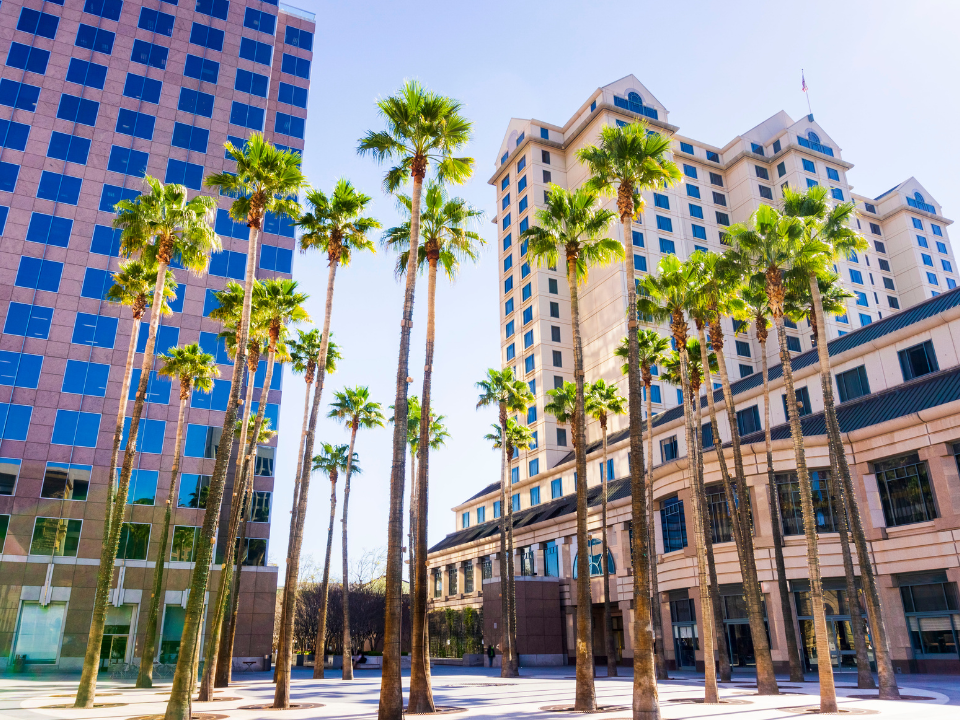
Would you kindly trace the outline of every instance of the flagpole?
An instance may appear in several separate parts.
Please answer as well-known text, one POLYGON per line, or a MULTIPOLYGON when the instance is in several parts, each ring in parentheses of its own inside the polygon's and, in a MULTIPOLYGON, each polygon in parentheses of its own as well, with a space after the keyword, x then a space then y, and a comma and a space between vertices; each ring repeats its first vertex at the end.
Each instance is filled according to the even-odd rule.
POLYGON ((806 96, 808 104, 808 113, 812 116, 812 110, 810 100, 809 89, 805 82, 805 78, 803 68, 802 70, 802 89, 806 96))

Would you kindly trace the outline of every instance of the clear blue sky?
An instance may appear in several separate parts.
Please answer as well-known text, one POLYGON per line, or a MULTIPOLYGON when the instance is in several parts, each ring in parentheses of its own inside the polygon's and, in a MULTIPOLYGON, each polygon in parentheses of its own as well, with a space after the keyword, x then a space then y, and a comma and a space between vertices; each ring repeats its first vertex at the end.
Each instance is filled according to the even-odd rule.
MULTIPOLYGON (((488 213, 481 230, 489 245, 478 266, 466 267, 457 283, 439 282, 433 398, 436 410, 446 416, 452 437, 447 447, 431 456, 430 544, 455 528, 451 507, 499 477, 499 458, 482 438, 495 418, 492 411, 475 411, 475 382, 499 362, 498 290, 494 191, 486 184, 510 117, 536 118, 562 125, 595 89, 633 72, 670 111, 669 119, 683 134, 720 147, 781 109, 797 119, 808 111, 799 80, 803 67, 816 118, 855 167, 848 175, 856 192, 875 197, 913 174, 942 205, 947 216, 960 212, 960 161, 957 137, 960 4, 953 2, 736 2, 483 2, 327 3, 293 0, 294 4, 317 14, 304 168, 311 184, 328 192, 338 177, 346 177, 375 198, 371 211, 387 227, 401 220, 393 200, 381 193, 382 168, 355 153, 357 140, 366 130, 383 128, 374 103, 412 77, 463 102, 476 133, 467 153, 477 159, 474 179, 455 192, 488 213)), ((323 405, 341 387, 365 384, 386 409, 393 402, 402 290, 393 275, 395 257, 381 250, 338 273, 332 328, 345 356, 339 372, 328 378, 323 405)), ((391 429, 362 432, 356 443, 364 473, 354 479, 350 507, 350 558, 386 544, 391 429)), ((270 561, 284 563, 291 490, 303 404, 303 380, 285 376, 270 561)), ((303 552, 322 561, 331 492, 326 478, 314 475, 303 552)), ((321 323, 327 267, 321 257, 297 255, 293 275, 312 296, 307 309, 321 323)), ((419 283, 410 366, 414 392, 420 393, 424 351, 425 283, 419 283)), ((318 441, 347 442, 347 431, 325 419, 318 428, 318 441)), ((332 565, 340 569, 340 524, 336 523, 332 565)))

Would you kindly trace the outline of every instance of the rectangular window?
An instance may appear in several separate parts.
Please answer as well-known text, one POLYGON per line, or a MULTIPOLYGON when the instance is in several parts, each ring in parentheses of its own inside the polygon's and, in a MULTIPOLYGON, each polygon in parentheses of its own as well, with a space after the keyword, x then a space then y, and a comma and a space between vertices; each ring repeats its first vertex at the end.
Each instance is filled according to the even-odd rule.
POLYGON ((211 118, 214 105, 214 96, 210 94, 197 91, 186 88, 181 88, 178 104, 178 110, 198 115, 202 117, 211 118))
POLYGON ((913 227, 917 229, 923 230, 923 225, 922 221, 918 218, 911 218, 913 227))
POLYGON ((176 122, 174 126, 173 134, 171 142, 173 146, 202 153, 206 153, 209 136, 209 130, 176 122))
POLYGON ((168 54, 168 48, 152 43, 137 39, 134 43, 131 55, 130 61, 136 63, 142 64, 164 70, 166 66, 168 54))
POLYGON ((89 298, 99 300, 107 300, 106 295, 113 284, 112 279, 112 275, 109 271, 89 267, 85 269, 84 278, 81 290, 81 297, 89 298))
POLYGON ((654 193, 655 207, 669 210, 670 208, 669 200, 668 196, 658 193, 654 193))
POLYGON ((199 190, 202 188, 203 173, 203 165, 176 160, 172 158, 168 160, 164 182, 169 184, 172 183, 183 185, 190 189, 199 190))
POLYGON ((723 179, 721 175, 716 173, 711 172, 709 175, 711 184, 716 186, 723 187, 723 179))
POLYGON ((43 356, 11 351, 0 351, 0 385, 37 389, 43 360, 43 356))
POLYGON ((121 529, 117 558, 133 560, 146 560, 149 546, 151 524, 123 522, 121 529))
POLYGON ((701 198, 700 191, 699 187, 686 182, 686 193, 688 197, 699 199, 701 198))
POLYGON ((947 254, 947 248, 944 242, 937 241, 936 244, 937 249, 939 253, 943 254, 947 254))
POLYGON ((136 137, 147 140, 152 140, 156 118, 155 116, 126 109, 119 109, 116 127, 116 132, 136 137))
POLYGON ((677 496, 663 501, 661 505, 660 514, 664 553, 681 550, 687 546, 687 538, 683 506, 683 502, 677 496))
POLYGON ((635 270, 643 272, 647 272, 647 262, 645 257, 640 255, 634 254, 634 266, 635 270))
POLYGON ((55 39, 59 22, 59 17, 48 13, 42 12, 22 6, 16 30, 31 34, 50 39, 55 39))
POLYGON ((863 285, 863 280, 861 272, 858 270, 853 269, 849 269, 850 278, 852 283, 863 285))
POLYGON ((659 246, 661 254, 675 254, 675 244, 673 240, 663 238, 659 238, 659 246))
POLYGON ((728 226, 730 225, 729 217, 726 213, 716 212, 716 220, 719 225, 728 226))
POLYGON ((98 89, 103 89, 105 79, 107 70, 106 66, 95 63, 84 61, 76 58, 72 58, 67 72, 66 81, 80 85, 92 87, 98 89))
POLYGON ((279 112, 276 114, 275 127, 275 132, 281 134, 303 139, 305 132, 305 119, 279 112))
POLYGON ((82 447, 96 447, 101 415, 94 413, 62 410, 57 411, 51 442, 52 444, 82 447))
POLYGON ((27 438, 33 407, 24 405, 5 403, 0 403, 0 439, 23 441, 27 438))
POLYGON ((272 14, 249 8, 245 8, 244 27, 271 35, 275 35, 276 21, 276 16, 272 14))
POLYGON ((772 190, 769 186, 759 185, 759 193, 761 197, 765 199, 772 200, 773 196, 772 190))
MULTIPOLYGON (((21 459, 0 458, 0 495, 10 496, 14 495, 21 467, 21 459)), ((5 524, 0 524, 0 552, 2 552, 3 546, 3 542, 7 528, 5 524)))
POLYGON ((535 356, 532 354, 525 358, 524 364, 526 373, 532 372, 535 368, 535 356))
POLYGON ((637 231, 633 230, 632 233, 632 242, 633 246, 640 247, 644 247, 644 238, 642 232, 637 231))
POLYGON ((63 269, 63 263, 26 256, 21 256, 15 282, 15 286, 50 292, 58 292, 63 269))
POLYGON ((6 65, 38 74, 42 75, 45 74, 50 55, 49 51, 30 47, 21 43, 13 42, 10 47, 6 61, 6 65))
POLYGON ((853 291, 856 298, 856 305, 864 307, 869 307, 868 299, 865 293, 861 291, 853 291))
POLYGON ((836 380, 840 402, 845 402, 870 394, 870 389, 865 367, 862 365, 853 369, 840 373, 836 374, 836 380))
MULTIPOLYGON (((293 105, 302 108, 307 108, 308 92, 307 88, 298 87, 280 81, 278 97, 279 102, 293 105)), ((264 87, 264 93, 267 88, 264 87)))
POLYGON ((264 119, 264 110, 241 102, 233 101, 231 109, 230 123, 236 125, 248 128, 262 132, 264 119))
POLYGON ((145 30, 169 37, 172 37, 175 17, 169 14, 148 8, 144 7, 141 10, 138 23, 138 27, 145 30))
POLYGON ((658 230, 669 232, 672 232, 672 219, 658 215, 656 216, 657 226, 658 230))
POLYGON ((919 458, 918 454, 914 453, 872 464, 881 498, 884 517, 887 527, 900 526, 933 520, 938 517, 926 463, 919 458))
POLYGON ((937 275, 934 273, 927 272, 926 274, 928 283, 935 285, 939 285, 937 275))
POLYGON ((116 33, 81 23, 78 28, 77 35, 75 41, 75 46, 80 47, 104 54, 111 55, 116 33))
POLYGON ((305 79, 309 79, 311 61, 305 58, 300 58, 292 54, 282 53, 281 72, 305 79))
POLYGON ((952 272, 952 267, 951 263, 947 260, 943 259, 941 259, 941 263, 942 267, 945 272, 952 272))
POLYGON ((758 406, 754 405, 744 409, 737 411, 737 422, 740 435, 743 436, 762 430, 762 427, 758 410, 758 406))
MULTIPOLYGON (((776 474, 775 479, 780 505, 782 529, 784 536, 803 535, 802 498, 798 479, 795 472, 776 474)), ((840 509, 834 506, 835 498, 831 486, 832 480, 828 470, 810 470, 809 478, 817 532, 837 532, 836 514, 840 509)))
POLYGON ((214 17, 223 20, 227 20, 229 9, 229 0, 197 0, 196 7, 196 12, 214 17))
POLYGON ((559 368, 562 367, 562 352, 555 349, 552 353, 553 367, 559 368))
POLYGON ((32 212, 25 239, 30 242, 53 245, 59 247, 68 247, 72 230, 73 220, 49 215, 42 213, 32 212))
POLYGON ((184 76, 215 84, 218 82, 220 64, 214 60, 202 58, 194 55, 188 54, 186 58, 184 70, 183 72, 184 76))
MULTIPOLYGON (((888 306, 893 309, 900 309, 899 301, 896 297, 888 296, 888 306)), ((948 277, 948 286, 950 279, 948 277)))
POLYGON ((740 377, 743 378, 753 374, 754 368, 750 365, 740 364, 739 367, 740 377))
POLYGON ((939 370, 937 359, 932 343, 929 340, 897 352, 903 376, 905 382, 935 372, 939 370))
POLYGON ((689 211, 690 216, 695 218, 702 219, 704 218, 702 207, 691 203, 688 205, 689 211))
POLYGON ((83 520, 38 517, 37 516, 31 541, 29 554, 65 557, 76 557, 78 549, 83 520))
POLYGON ((82 183, 82 178, 43 170, 37 192, 38 198, 71 205, 77 205, 82 183))
POLYGON ((684 175, 688 177, 693 179, 697 179, 697 171, 696 167, 684 163, 683 168, 684 175))
POLYGON ((802 348, 801 347, 800 338, 793 336, 787 336, 787 347, 788 351, 793 352, 801 352, 802 348))
POLYGON ((749 342, 745 341, 737 340, 736 343, 736 347, 737 355, 743 357, 751 358, 751 350, 749 342))
POLYGON ((287 26, 285 30, 285 36, 284 40, 285 44, 307 50, 312 52, 313 37, 313 33, 290 26, 287 26))
POLYGON ((722 193, 712 192, 713 202, 718 205, 726 207, 726 197, 722 193))
POLYGON ((9 305, 3 331, 6 334, 44 339, 48 338, 53 315, 53 308, 11 302, 9 305))
POLYGON ((110 171, 142 178, 145 174, 148 158, 148 153, 134 150, 114 145, 112 147, 108 162, 108 169, 110 171))
POLYGON ((766 168, 759 166, 755 166, 755 171, 756 177, 765 180, 769 180, 769 174, 766 168))
POLYGON ((662 462, 666 463, 667 462, 676 459, 678 455, 678 445, 677 436, 672 436, 660 441, 661 454, 662 462))
POLYGON ((256 41, 249 38, 243 37, 241 41, 239 53, 240 58, 249 60, 259 64, 270 66, 272 61, 272 55, 273 45, 256 41))
POLYGON ((831 188, 831 196, 833 199, 843 201, 844 197, 842 189, 838 188, 831 188))
MULTIPOLYGON (((797 407, 800 418, 801 417, 811 414, 812 410, 808 388, 805 387, 795 388, 795 395, 797 402, 797 407)), ((785 417, 789 417, 786 399, 786 394, 781 394, 785 417)))
POLYGON ((71 359, 67 361, 62 383, 61 392, 99 397, 104 397, 108 381, 110 366, 106 364, 95 363, 71 359))

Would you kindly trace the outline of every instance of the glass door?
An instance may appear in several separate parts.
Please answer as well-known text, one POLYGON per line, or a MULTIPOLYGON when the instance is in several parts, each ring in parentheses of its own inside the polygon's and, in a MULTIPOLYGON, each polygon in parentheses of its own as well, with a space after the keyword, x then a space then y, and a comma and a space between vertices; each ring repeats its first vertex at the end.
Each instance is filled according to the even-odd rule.
POLYGON ((127 655, 128 643, 130 636, 135 605, 127 604, 119 607, 108 605, 106 614, 104 632, 100 656, 100 664, 102 670, 114 665, 121 664, 127 662, 127 655))

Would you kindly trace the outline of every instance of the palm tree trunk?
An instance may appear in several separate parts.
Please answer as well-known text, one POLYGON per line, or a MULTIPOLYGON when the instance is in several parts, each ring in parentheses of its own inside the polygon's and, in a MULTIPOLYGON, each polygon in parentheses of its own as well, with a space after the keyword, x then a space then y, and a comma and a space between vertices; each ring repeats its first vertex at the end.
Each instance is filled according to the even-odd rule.
POLYGON ((294 609, 297 593, 300 557, 307 505, 317 421, 325 376, 337 261, 331 260, 329 265, 324 322, 317 371, 317 377, 309 423, 305 438, 301 467, 299 496, 296 511, 291 520, 293 527, 291 544, 288 548, 287 569, 284 588, 282 613, 284 625, 281 634, 282 645, 278 650, 278 669, 273 708, 289 709, 294 615, 294 609))
POLYGON ((187 643, 185 648, 182 643, 169 699, 163 720, 190 720, 190 702, 195 676, 191 677, 193 670, 193 657, 197 649, 194 644, 199 642, 199 627, 203 619, 203 606, 209 578, 213 550, 218 528, 228 465, 233 445, 232 441, 246 356, 256 264, 262 219, 257 223, 248 223, 250 230, 244 287, 244 299, 236 341, 237 349, 231 389, 225 414, 220 445, 217 450, 215 465, 208 491, 207 501, 190 588, 186 612, 183 637, 187 643))
POLYGON ((699 327, 702 361, 714 442, 720 466, 727 508, 742 575, 745 602, 755 657, 758 689, 760 695, 779 695, 767 633, 758 572, 754 552, 749 507, 749 491, 745 477, 735 405, 723 352, 723 337, 718 318, 716 323, 711 325, 711 336, 712 348, 715 353, 725 400, 727 418, 731 431, 737 485, 732 485, 720 439, 714 402, 712 377, 708 361, 709 355, 703 328, 699 327))
MULTIPOLYGON (((653 637, 655 673, 654 688, 657 680, 665 680, 669 678, 665 654, 665 638, 663 627, 656 561, 656 553, 655 530, 653 512, 653 425, 651 387, 649 383, 645 383, 647 395, 647 420, 648 442, 646 484, 646 510, 644 515, 647 523, 647 542, 649 585, 649 591, 652 623, 654 630, 653 637)), ((638 646, 635 632, 635 655, 638 646)), ((634 676, 637 673, 635 660, 634 676)), ((657 717, 659 717, 659 708, 657 708, 657 717)), ((640 597, 635 591, 635 597, 640 597)))
POLYGON ((711 604, 713 609, 715 634, 721 682, 732 682, 732 673, 728 641, 724 619, 723 607, 720 594, 714 554, 712 524, 706 509, 702 439, 702 414, 698 388, 690 388, 695 409, 692 413, 694 418, 694 435, 697 485, 701 505, 704 509, 705 541, 710 583, 711 604))
MULTIPOLYGON (((507 589, 509 600, 509 613, 506 621, 510 642, 511 655, 510 659, 513 676, 519 676, 519 654, 516 615, 515 556, 512 485, 506 514, 507 518, 507 589)), ((512 457, 511 459, 511 472, 512 470, 512 457)))
POLYGON ((694 521, 699 590, 701 605, 701 623, 703 630, 702 644, 705 670, 705 703, 719 703, 716 674, 714 620, 713 605, 710 592, 708 562, 706 550, 707 539, 703 514, 702 493, 697 476, 696 442, 694 438, 692 414, 688 400, 691 394, 685 336, 681 337, 675 333, 676 343, 680 357, 682 389, 684 399, 685 428, 688 462, 691 478, 691 501, 694 517, 694 521))
MULTIPOLYGON (((854 641, 859 689, 876 689, 870 666, 865 635, 865 627, 862 617, 849 539, 844 495, 832 476, 828 480, 828 487, 835 509, 844 568, 847 610, 850 617, 850 625, 854 641)), ((831 442, 829 449, 831 468, 837 468, 836 451, 831 442)))
MULTIPOLYGON (((294 530, 296 526, 296 514, 298 507, 298 502, 300 486, 300 480, 303 464, 304 443, 308 425, 312 386, 311 371, 308 366, 306 378, 304 410, 298 455, 291 508, 291 520, 288 535, 288 549, 292 547, 294 530)), ((281 600, 281 610, 280 627, 278 641, 278 652, 283 643, 283 634, 285 626, 285 605, 281 600)), ((279 663, 274 667, 273 682, 277 681, 277 670, 279 663)), ((312 459, 307 461, 312 462, 312 459)))
POLYGON ((166 505, 155 567, 153 589, 147 622, 145 639, 138 678, 135 688, 153 688, 152 678, 153 664, 156 648, 156 639, 166 556, 166 550, 173 505, 175 499, 176 483, 182 451, 183 429, 189 395, 181 393, 173 465, 171 470, 170 487, 166 505))
POLYGON ((585 426, 583 351, 580 329, 579 304, 575 257, 567 257, 567 279, 571 297, 571 319, 574 343, 574 369, 576 385, 576 401, 573 426, 575 453, 578 479, 576 486, 577 518, 577 584, 576 690, 574 710, 578 712, 595 712, 597 706, 594 679, 594 664, 592 642, 592 606, 587 525, 587 478, 585 426))
MULTIPOLYGON (((76 708, 92 708, 94 704, 96 687, 109 593, 113 580, 114 569, 136 449, 139 425, 145 401, 150 372, 154 362, 154 349, 160 318, 166 279, 167 263, 160 261, 157 267, 157 281, 154 292, 148 335, 141 366, 141 374, 135 399, 124 457, 116 495, 110 507, 109 534, 103 538, 96 588, 94 609, 89 630, 82 673, 74 706, 76 708)), ((120 420, 120 428, 122 433, 124 420, 120 420)), ((134 327, 133 334, 137 334, 138 327, 134 327)))
POLYGON ((762 332, 758 329, 758 340, 760 347, 764 405, 764 427, 769 509, 771 520, 776 570, 781 610, 785 633, 790 676, 790 682, 805 682, 799 650, 795 620, 791 603, 784 558, 779 497, 773 465, 768 364, 766 353, 766 320, 763 318, 764 326, 762 332))
POLYGON ((420 228, 421 195, 425 168, 415 165, 411 198, 410 242, 409 243, 397 370, 392 463, 390 483, 390 512, 388 518, 388 537, 385 585, 386 599, 382 680, 378 716, 379 720, 401 720, 403 712, 401 672, 402 568, 403 496, 408 425, 407 383, 420 228))
MULTIPOLYGON (((821 713, 837 713, 837 705, 833 674, 829 651, 829 642, 824 610, 816 528, 809 475, 805 459, 802 434, 792 374, 791 360, 786 344, 786 337, 782 312, 773 306, 783 294, 782 286, 775 286, 769 278, 773 273, 768 273, 767 291, 779 343, 787 405, 800 489, 802 513, 807 550, 807 560, 811 602, 814 619, 821 701, 821 713)), ((779 283, 780 273, 778 268, 775 276, 779 283)))
POLYGON ((602 553, 601 560, 603 575, 604 605, 605 648, 607 656, 607 677, 618 677, 616 650, 613 634, 613 625, 610 601, 610 588, 609 569, 607 559, 608 550, 607 529, 607 507, 609 478, 606 477, 608 472, 607 461, 607 431, 605 420, 602 424, 603 438, 603 453, 601 479, 602 483, 601 496, 601 508, 602 524, 601 537, 602 553))
POLYGON ((512 663, 509 626, 510 604, 507 557, 508 553, 507 536, 507 517, 506 513, 507 501, 506 486, 508 481, 507 464, 508 450, 506 440, 506 411, 505 402, 500 402, 499 413, 501 428, 501 476, 500 499, 501 508, 500 519, 500 552, 499 556, 500 576, 501 620, 500 624, 501 646, 501 677, 516 677, 517 675, 512 663))
POLYGON ((810 284, 817 325, 822 330, 823 338, 817 345, 821 373, 823 377, 825 416, 828 436, 835 445, 842 489, 849 511, 848 519, 857 554, 868 615, 878 673, 880 698, 890 700, 899 699, 900 695, 892 663, 889 640, 883 618, 880 596, 877 587, 875 571, 869 552, 858 505, 843 444, 836 412, 831 375, 831 367, 821 295, 815 277, 811 275, 810 284))
MULTIPOLYGON (((425 558, 427 554, 427 523, 431 413, 432 367, 434 357, 435 335, 435 311, 438 258, 430 252, 428 259, 427 325, 418 450, 420 455, 418 474, 415 485, 416 495, 411 494, 411 511, 416 504, 414 540, 416 547, 416 558, 425 558)), ((425 647, 427 619, 426 564, 418 561, 414 567, 416 576, 412 610, 412 647, 410 684, 407 713, 434 713, 435 709, 430 678, 426 669, 429 665, 428 651, 425 647)))
POLYGON ((326 631, 328 604, 329 576, 335 513, 337 500, 336 495, 336 488, 337 470, 330 473, 331 485, 330 517, 329 521, 324 565, 320 593, 320 603, 317 638, 314 653, 314 679, 323 679, 325 666, 326 631))
POLYGON ((343 602, 343 655, 342 680, 353 680, 352 651, 352 645, 350 629, 349 602, 348 530, 348 506, 349 500, 352 462, 356 438, 358 430, 358 424, 354 421, 351 434, 345 478, 342 524, 342 554, 343 588, 342 592, 343 602))

